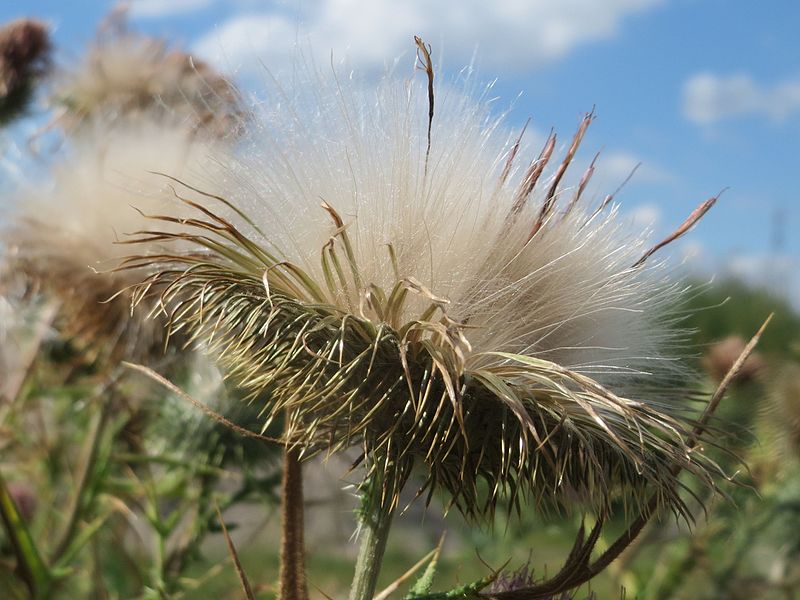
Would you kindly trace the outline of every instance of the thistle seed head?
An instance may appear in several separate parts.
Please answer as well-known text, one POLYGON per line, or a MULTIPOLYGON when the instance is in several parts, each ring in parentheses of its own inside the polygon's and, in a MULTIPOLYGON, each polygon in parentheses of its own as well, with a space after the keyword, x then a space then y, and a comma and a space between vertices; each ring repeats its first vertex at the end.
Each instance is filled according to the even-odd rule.
POLYGON ((50 63, 51 44, 47 27, 44 23, 30 19, 20 19, 0 27, 0 123, 6 122, 18 115, 25 107, 32 94, 34 80, 45 73, 50 63))
MULTIPOLYGON (((617 499, 636 512, 655 494, 658 505, 688 516, 675 472, 685 468, 710 486, 713 463, 685 443, 690 425, 682 414, 680 391, 666 389, 663 381, 682 377, 671 347, 678 339, 667 311, 681 289, 668 281, 664 264, 653 260, 642 235, 629 231, 610 198, 592 207, 580 197, 586 181, 575 188, 564 187, 563 177, 594 114, 586 114, 559 164, 547 170, 557 146, 554 134, 524 163, 528 148, 490 110, 488 101, 450 88, 437 96, 434 116, 430 82, 388 77, 371 91, 341 79, 335 71, 327 76, 314 72, 295 89, 272 88, 272 101, 237 153, 227 150, 217 160, 226 172, 224 180, 177 186, 194 218, 176 233, 165 235, 156 228, 139 240, 193 242, 195 252, 127 259, 125 268, 154 270, 134 295, 134 303, 155 296, 170 316, 170 329, 189 333, 215 350, 234 380, 262 400, 265 422, 284 412, 288 417, 287 442, 302 447, 306 455, 360 444, 369 467, 393 476, 384 482, 384 498, 392 503, 415 466, 426 473, 420 494, 444 488, 455 506, 476 519, 490 514, 501 496, 519 510, 523 500, 542 508, 584 507, 606 512, 617 499)), ((700 207, 663 245, 690 227, 713 203, 713 199, 700 207)))
MULTIPOLYGON (((164 337, 161 324, 143 319, 144 313, 131 318, 129 286, 142 278, 134 273, 111 273, 118 259, 127 253, 124 244, 125 234, 142 228, 150 222, 138 210, 158 214, 169 210, 170 196, 161 192, 162 180, 149 171, 164 168, 188 177, 193 170, 208 170, 201 166, 205 146, 181 129, 171 129, 150 124, 96 132, 77 141, 63 160, 53 168, 52 181, 31 184, 13 197, 2 227, 2 238, 5 247, 0 268, 0 289, 26 289, 25 295, 37 292, 58 305, 58 327, 64 335, 75 340, 91 360, 97 358, 141 360, 156 353, 162 354, 164 337)), ((158 253, 158 244, 146 247, 147 252, 158 253)))
POLYGON ((81 129, 88 123, 99 121, 105 123, 121 120, 144 123, 153 120, 182 125, 189 130, 199 129, 221 138, 235 137, 246 118, 239 92, 232 83, 205 63, 182 51, 170 49, 165 41, 134 33, 126 29, 123 22, 100 35, 81 63, 58 74, 53 93, 53 101, 64 110, 60 122, 69 132, 81 129))
MULTIPOLYGON (((745 341, 741 336, 733 335, 725 338, 713 344, 704 355, 701 362, 704 369, 715 381, 721 381, 745 346, 745 341)), ((755 353, 749 356, 738 373, 735 380, 739 383, 747 383, 755 380, 765 367, 763 358, 759 354, 755 353)))

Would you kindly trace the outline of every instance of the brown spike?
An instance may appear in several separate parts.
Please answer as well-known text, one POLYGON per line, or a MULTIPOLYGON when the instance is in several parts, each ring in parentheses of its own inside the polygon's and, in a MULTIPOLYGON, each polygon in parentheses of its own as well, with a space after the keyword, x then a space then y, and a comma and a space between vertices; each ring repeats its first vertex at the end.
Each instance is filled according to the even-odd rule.
POLYGON ((557 137, 552 129, 543 148, 536 160, 531 163, 526 173, 524 180, 510 211, 509 217, 513 217, 520 213, 533 190, 553 152, 555 147, 557 137))
POLYGON ((428 83, 428 95, 429 107, 427 137, 427 145, 425 159, 425 172, 427 175, 428 166, 428 162, 431 146, 431 137, 432 123, 434 116, 434 102, 435 98, 434 91, 434 71, 431 56, 431 46, 427 44, 418 36, 414 36, 414 40, 417 47, 417 58, 423 66, 422 70, 426 72, 428 83))
POLYGON ((660 249, 676 240, 690 230, 706 213, 716 202, 722 193, 721 191, 717 196, 710 198, 697 207, 679 227, 663 240, 647 251, 632 267, 635 268, 640 266, 645 263, 648 258, 660 249))
POLYGON ((594 174, 596 161, 600 155, 599 151, 592 160, 589 166, 582 176, 575 194, 566 209, 564 215, 568 215, 574 207, 579 201, 586 187, 594 174))
POLYGON ((539 215, 530 235, 529 239, 533 237, 541 228, 549 216, 553 209, 558 188, 561 181, 577 151, 584 136, 595 115, 593 107, 591 112, 585 114, 573 138, 572 142, 568 151, 557 170, 544 202, 540 210, 539 215))
POLYGON ((499 180, 498 186, 504 185, 509 175, 515 158, 519 149, 521 141, 531 120, 532 119, 528 118, 510 152, 499 180))

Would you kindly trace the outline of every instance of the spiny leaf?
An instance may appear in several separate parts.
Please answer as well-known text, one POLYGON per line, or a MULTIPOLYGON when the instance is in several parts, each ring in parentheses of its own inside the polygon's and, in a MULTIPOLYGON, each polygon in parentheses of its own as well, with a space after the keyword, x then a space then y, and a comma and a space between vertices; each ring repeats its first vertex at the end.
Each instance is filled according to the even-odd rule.
POLYGON ((411 589, 406 597, 407 600, 410 600, 424 594, 428 593, 432 587, 438 566, 439 559, 444 541, 444 533, 440 538, 439 543, 430 556, 429 562, 425 570, 411 589))

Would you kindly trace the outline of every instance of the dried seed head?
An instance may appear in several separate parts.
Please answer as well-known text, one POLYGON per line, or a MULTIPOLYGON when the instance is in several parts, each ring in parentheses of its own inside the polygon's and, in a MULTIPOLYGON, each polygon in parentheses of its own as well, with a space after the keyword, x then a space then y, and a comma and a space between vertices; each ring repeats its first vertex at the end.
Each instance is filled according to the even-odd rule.
POLYGON ((0 123, 9 121, 23 110, 31 96, 33 87, 33 81, 44 74, 50 63, 51 46, 47 26, 41 22, 29 19, 22 19, 10 23, 0 28, 0 123))
MULTIPOLYGON (((518 509, 523 498, 542 508, 587 506, 602 512, 620 497, 628 509, 641 510, 655 493, 656 504, 686 514, 675 473, 683 467, 711 486, 712 463, 684 443, 689 431, 678 398, 670 398, 664 379, 680 379, 683 372, 671 355, 676 338, 667 311, 680 289, 667 281, 663 264, 641 259, 652 254, 641 235, 628 232, 615 207, 606 201, 597 211, 583 205, 578 194, 563 194, 562 178, 593 115, 586 116, 564 158, 541 192, 536 184, 555 150, 554 137, 530 166, 512 164, 522 152, 516 135, 490 114, 488 105, 451 90, 437 99, 433 123, 429 82, 386 79, 373 91, 343 84, 336 76, 314 73, 296 89, 275 91, 284 100, 262 115, 237 156, 230 151, 216 160, 228 170, 211 188, 181 186, 197 217, 173 238, 194 243, 203 254, 129 258, 128 267, 156 269, 134 298, 138 302, 156 292, 171 316, 171 326, 208 342, 241 385, 263 400, 266 421, 285 412, 289 419, 286 441, 302 446, 307 454, 361 444, 370 467, 395 475, 385 483, 384 494, 391 503, 414 466, 423 466, 427 477, 419 493, 445 487, 456 506, 469 516, 486 517, 503 495, 518 509)), ((694 225, 695 218, 669 239, 694 225)))
POLYGON ((80 65, 60 73, 53 94, 54 102, 65 110, 60 123, 69 130, 81 128, 85 123, 124 120, 146 122, 154 119, 184 126, 188 129, 200 129, 221 138, 236 136, 246 118, 239 92, 232 83, 205 63, 181 51, 169 49, 165 41, 133 33, 125 29, 124 22, 101 34, 80 65))
MULTIPOLYGON (((135 360, 163 351, 163 332, 160 323, 130 316, 130 294, 123 289, 138 280, 134 273, 109 273, 127 250, 117 243, 126 239, 126 234, 142 228, 149 221, 136 210, 163 213, 170 202, 169 194, 161 194, 163 180, 148 172, 160 167, 187 176, 194 170, 207 171, 209 167, 201 167, 205 146, 182 130, 143 124, 85 136, 77 141, 63 161, 53 168, 52 182, 32 184, 15 195, 1 230, 5 247, 0 282, 6 288, 15 284, 27 287, 28 292, 41 293, 59 305, 59 327, 65 335, 76 340, 92 360, 100 356, 117 360, 123 357, 135 360)), ((148 245, 147 252, 158 252, 158 244, 148 245)))
POLYGON ((30 523, 35 516, 39 505, 39 499, 33 487, 26 483, 22 482, 10 482, 8 485, 8 491, 9 495, 15 504, 19 514, 26 523, 30 523))

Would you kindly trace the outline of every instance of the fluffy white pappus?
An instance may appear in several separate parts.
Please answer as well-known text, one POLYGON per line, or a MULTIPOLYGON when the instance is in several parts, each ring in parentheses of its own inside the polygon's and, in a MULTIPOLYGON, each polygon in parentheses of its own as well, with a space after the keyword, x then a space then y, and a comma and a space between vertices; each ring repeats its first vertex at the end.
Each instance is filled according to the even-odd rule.
POLYGON ((341 242, 323 202, 339 213, 352 243, 363 287, 340 287, 329 300, 347 312, 364 315, 370 311, 366 296, 372 284, 388 295, 399 278, 411 280, 418 289, 393 327, 415 320, 432 302, 441 300, 448 317, 461 324, 470 347, 465 363, 470 370, 504 361, 492 352, 516 353, 542 358, 617 386, 645 379, 656 388, 652 375, 682 369, 671 357, 681 338, 670 315, 680 297, 680 288, 668 283, 668 271, 662 261, 634 266, 648 248, 646 232, 633 231, 612 202, 601 211, 576 199, 576 187, 558 187, 552 197, 552 210, 542 210, 559 168, 547 170, 530 196, 523 193, 533 171, 547 161, 524 144, 518 148, 519 131, 513 131, 492 111, 487 91, 477 100, 466 90, 439 86, 428 153, 428 97, 424 73, 405 80, 389 77, 370 90, 333 72, 302 77, 288 90, 279 82, 270 90, 258 127, 251 129, 240 156, 229 164, 229 179, 220 193, 254 219, 264 234, 259 242, 285 260, 300 266, 318 281, 325 281, 320 257, 326 244, 341 242))
MULTIPOLYGON (((103 351, 103 345, 97 337, 108 337, 133 346, 150 346, 140 336, 139 320, 130 319, 129 299, 124 294, 118 301, 106 302, 136 279, 132 273, 110 273, 129 252, 129 247, 123 244, 129 234, 149 228, 151 221, 144 215, 161 213, 181 214, 182 205, 172 192, 167 179, 156 173, 165 170, 188 181, 214 171, 208 160, 212 142, 204 142, 182 129, 152 122, 148 125, 123 126, 110 130, 94 129, 95 134, 79 137, 52 170, 51 181, 31 182, 13 196, 3 226, 4 253, 1 274, 3 288, 20 283, 56 302, 69 334, 80 338, 96 351, 103 351)), ((155 241, 140 248, 145 254, 163 252, 163 247, 155 241)))
POLYGON ((99 269, 116 266, 114 261, 129 252, 117 244, 134 231, 144 229, 151 224, 146 214, 180 211, 180 203, 162 172, 190 180, 209 173, 208 157, 212 154, 211 144, 199 140, 182 129, 154 123, 124 126, 110 130, 96 129, 91 136, 76 139, 61 161, 53 166, 51 180, 32 184, 16 194, 9 216, 12 222, 32 224, 18 235, 41 236, 40 245, 30 243, 23 237, 13 239, 23 246, 18 250, 32 255, 62 243, 73 250, 61 256, 63 260, 82 261, 99 269))

